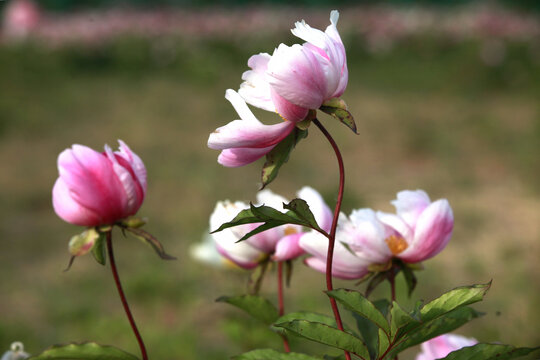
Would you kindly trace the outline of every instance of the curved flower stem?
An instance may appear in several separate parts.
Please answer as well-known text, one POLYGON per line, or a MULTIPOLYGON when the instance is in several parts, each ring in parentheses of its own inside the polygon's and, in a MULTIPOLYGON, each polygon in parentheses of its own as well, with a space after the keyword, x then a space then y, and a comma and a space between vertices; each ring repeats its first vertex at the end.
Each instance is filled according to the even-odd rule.
POLYGON ((111 268, 117 289, 123 305, 126 314, 130 323, 132 329, 138 342, 140 348, 141 354, 143 360, 148 360, 148 358, 145 346, 141 336, 138 330, 134 319, 132 315, 126 298, 124 294, 117 270, 113 251, 112 242, 112 238, 111 231, 107 231, 106 234, 107 249, 108 251, 111 268))
MULTIPOLYGON (((281 262, 277 262, 277 266, 278 292, 279 316, 283 316, 284 314, 284 310, 283 287, 283 262, 279 261, 281 262)), ((290 352, 290 348, 287 337, 285 335, 281 335, 283 342, 284 348, 286 353, 290 352)))
MULTIPOLYGON (((332 277, 332 266, 336 231, 342 202, 343 198, 345 177, 343 160, 339 149, 336 143, 324 126, 320 122, 318 119, 314 119, 313 122, 325 136, 330 143, 335 152, 339 167, 339 187, 338 196, 334 212, 332 224, 328 239, 329 239, 326 268, 326 280, 327 290, 329 291, 333 290, 332 277)), ((344 331, 343 325, 335 299, 329 298, 338 329, 344 331)), ((349 352, 345 351, 345 358, 348 360, 352 360, 349 352)))

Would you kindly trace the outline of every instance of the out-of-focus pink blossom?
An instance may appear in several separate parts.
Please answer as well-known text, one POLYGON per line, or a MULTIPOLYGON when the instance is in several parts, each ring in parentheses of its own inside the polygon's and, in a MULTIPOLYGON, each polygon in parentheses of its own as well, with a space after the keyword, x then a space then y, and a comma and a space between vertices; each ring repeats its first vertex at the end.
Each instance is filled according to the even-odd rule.
POLYGON ((124 142, 120 141, 119 151, 113 152, 107 144, 103 153, 96 152, 88 147, 80 145, 73 145, 71 149, 64 150, 58 157, 59 178, 57 179, 52 192, 54 209, 58 216, 70 223, 83 226, 94 226, 112 224, 122 219, 135 214, 142 204, 147 189, 146 170, 142 161, 124 142))
POLYGON ((240 95, 232 89, 226 91, 226 99, 229 100, 239 115, 242 120, 235 120, 217 129, 209 136, 208 143, 208 147, 212 149, 222 150, 218 158, 218 162, 223 165, 229 167, 238 167, 248 164, 257 160, 269 152, 294 129, 295 123, 288 121, 272 125, 266 125, 257 120, 240 95))
POLYGON ((450 353, 465 347, 472 346, 478 343, 475 338, 467 338, 459 335, 449 334, 445 334, 427 341, 421 344, 421 352, 416 356, 416 360, 433 360, 445 358, 450 353))
POLYGON ((348 73, 345 50, 336 26, 339 16, 338 11, 334 10, 330 16, 331 23, 324 32, 320 30, 312 28, 303 21, 296 23, 292 33, 306 42, 302 45, 296 44, 292 46, 281 44, 276 48, 271 56, 266 53, 255 55, 249 59, 248 64, 252 70, 246 71, 241 78, 245 81, 241 84, 239 93, 249 104, 270 111, 278 112, 285 120, 295 122, 303 120, 308 113, 309 109, 318 109, 325 101, 341 96, 345 90, 348 80, 348 73))
POLYGON ((5 9, 3 23, 3 30, 6 36, 10 38, 22 38, 28 35, 31 31, 35 29, 40 19, 40 11, 37 5, 31 0, 11 0, 5 9))
MULTIPOLYGON (((262 260, 269 257, 274 261, 284 261, 296 258, 304 253, 298 242, 304 233, 301 226, 289 224, 269 229, 253 236, 242 242, 236 242, 245 234, 261 225, 259 224, 246 224, 229 228, 212 234, 216 247, 220 254, 242 267, 248 269, 255 267, 262 260)), ((321 227, 327 227, 331 222, 331 213, 326 211, 322 198, 313 188, 305 187, 298 192, 298 196, 308 203, 317 221, 321 227)), ((210 220, 210 228, 214 230, 224 223, 230 221, 242 210, 249 208, 247 204, 240 202, 227 202, 218 202, 210 220)), ((257 205, 264 205, 279 209, 283 209, 283 203, 288 203, 286 199, 268 190, 263 190, 257 194, 257 205)))
MULTIPOLYGON (((370 265, 386 264, 393 258, 398 258, 407 263, 415 263, 425 260, 434 256, 444 248, 450 239, 453 228, 453 214, 447 199, 442 199, 432 202, 423 190, 399 192, 396 199, 392 202, 396 209, 398 214, 392 214, 376 212, 371 209, 354 210, 350 216, 340 215, 336 236, 336 245, 333 262, 333 276, 345 279, 361 278, 368 273, 370 265)), ((328 241, 322 234, 311 232, 300 239, 300 246, 313 257, 306 260, 307 265, 324 273, 328 246, 328 241)))

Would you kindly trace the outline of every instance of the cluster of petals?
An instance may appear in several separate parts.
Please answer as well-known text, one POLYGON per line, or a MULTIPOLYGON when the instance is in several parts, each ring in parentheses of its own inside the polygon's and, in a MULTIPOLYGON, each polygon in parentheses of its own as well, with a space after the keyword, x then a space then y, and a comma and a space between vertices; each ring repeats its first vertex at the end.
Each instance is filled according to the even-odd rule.
MULTIPOLYGON (((396 207, 396 214, 377 212, 371 209, 365 209, 353 210, 349 217, 341 213, 337 230, 333 261, 333 276, 344 279, 356 279, 361 278, 369 272, 372 265, 386 264, 395 257, 406 263, 415 263, 423 261, 436 255, 446 246, 452 235, 454 221, 452 209, 446 199, 442 199, 432 202, 427 194, 421 190, 414 191, 402 191, 397 194, 397 199, 391 202, 396 207)), ((306 259, 306 264, 319 271, 325 272, 328 241, 325 237, 315 232, 309 232, 302 237, 299 244, 305 251, 313 256, 306 259)))
MULTIPOLYGON (((274 261, 284 261, 296 258, 304 253, 298 242, 304 233, 301 226, 289 224, 269 229, 252 236, 245 241, 237 242, 241 237, 262 224, 255 223, 236 226, 211 234, 218 252, 224 257, 242 268, 249 269, 256 267, 262 260, 269 257, 274 261)), ((330 228, 332 215, 325 205, 321 196, 313 188, 305 187, 298 192, 298 197, 306 201, 320 226, 328 230, 330 228)), ((210 218, 210 227, 213 231, 224 223, 230 221, 241 211, 249 208, 248 204, 241 202, 222 201, 218 202, 210 218)), ((268 190, 264 190, 258 193, 256 207, 263 204, 278 209, 282 209, 284 203, 289 202, 284 198, 268 190)))
POLYGON ((307 42, 302 45, 298 44, 291 46, 280 44, 271 55, 263 53, 252 56, 248 61, 251 70, 245 72, 242 77, 244 81, 241 85, 238 93, 230 89, 226 93, 226 97, 242 118, 217 129, 208 139, 208 146, 213 149, 222 150, 217 162, 228 167, 236 167, 245 165, 255 161, 269 152, 293 130, 297 122, 306 118, 310 109, 318 109, 325 101, 341 96, 346 89, 348 78, 345 50, 336 26, 340 14, 334 10, 330 17, 331 23, 324 32, 310 27, 304 21, 296 23, 292 33, 307 42), (279 114, 284 119, 283 124, 265 125, 258 121, 247 106, 246 102, 256 107, 279 114))
POLYGON ((429 340, 421 344, 421 352, 416 356, 415 360, 433 360, 445 358, 450 353, 465 347, 472 346, 478 343, 475 338, 467 338, 459 335, 449 334, 445 334, 429 340))
POLYGON ((112 224, 122 219, 135 214, 141 206, 145 196, 147 187, 146 171, 143 161, 123 142, 119 140, 119 150, 114 152, 106 144, 104 152, 98 152, 88 147, 75 144, 69 149, 64 150, 58 157, 58 164, 59 176, 55 183, 52 193, 54 210, 60 218, 72 224, 84 226, 94 226, 112 224))

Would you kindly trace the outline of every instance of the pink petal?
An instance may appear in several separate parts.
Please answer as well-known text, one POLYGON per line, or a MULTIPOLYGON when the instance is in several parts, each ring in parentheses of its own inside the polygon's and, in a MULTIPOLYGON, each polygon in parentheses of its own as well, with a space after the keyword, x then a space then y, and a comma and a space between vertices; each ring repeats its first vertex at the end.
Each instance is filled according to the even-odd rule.
POLYGON ((299 241, 303 234, 301 233, 294 233, 296 234, 287 235, 280 239, 276 245, 274 254, 271 260, 278 261, 283 261, 290 260, 296 258, 304 253, 303 249, 299 245, 299 241))
POLYGON ((229 167, 238 167, 246 165, 251 163, 259 159, 265 155, 273 149, 275 145, 269 147, 263 148, 233 148, 222 150, 218 158, 218 163, 224 166, 229 167))
POLYGON ((267 64, 271 57, 268 53, 262 53, 257 55, 253 55, 248 61, 248 66, 253 69, 243 73, 242 78, 244 81, 241 85, 238 92, 247 103, 257 107, 268 111, 275 112, 276 108, 272 100, 270 93, 270 87, 266 79, 267 64))
POLYGON ((115 153, 123 158, 129 163, 132 170, 136 178, 140 184, 145 194, 146 193, 147 187, 147 172, 144 164, 138 155, 131 151, 127 144, 121 140, 117 140, 120 144, 119 151, 115 153))
POLYGON ((126 194, 122 185, 115 172, 111 163, 107 157, 85 146, 77 145, 73 145, 72 149, 67 149, 60 154, 58 160, 58 165, 60 177, 65 183, 70 192, 72 199, 83 207, 91 210, 100 216, 100 224, 108 224, 124 217, 127 201, 126 194))
POLYGON ((450 239, 452 234, 454 222, 453 213, 451 207, 446 199, 442 199, 434 202, 425 209, 418 219, 415 230, 414 238, 407 249, 398 256, 405 261, 413 263, 425 260, 434 256, 440 252, 446 246, 450 239))
POLYGON ((391 202, 395 206, 398 217, 399 216, 412 228, 416 227, 416 222, 418 217, 431 202, 430 198, 423 190, 419 190, 413 191, 405 190, 407 191, 400 191, 397 195, 397 199, 391 202))
POLYGON ((433 360, 445 358, 450 353, 459 349, 477 344, 477 341, 473 338, 467 338, 462 336, 450 334, 445 334, 429 340, 421 344, 421 353, 417 355, 416 360, 433 360))
POLYGON ((276 110, 275 111, 284 119, 291 122, 296 122, 304 120, 308 114, 309 109, 298 106, 288 101, 277 93, 274 89, 271 89, 270 94, 271 94, 271 98, 276 110))
POLYGON ((100 216, 96 214, 93 210, 86 208, 82 206, 72 198, 70 191, 62 178, 58 178, 55 183, 52 193, 53 197, 53 206, 57 215, 64 220, 69 223, 81 226, 95 226, 100 224, 100 216))

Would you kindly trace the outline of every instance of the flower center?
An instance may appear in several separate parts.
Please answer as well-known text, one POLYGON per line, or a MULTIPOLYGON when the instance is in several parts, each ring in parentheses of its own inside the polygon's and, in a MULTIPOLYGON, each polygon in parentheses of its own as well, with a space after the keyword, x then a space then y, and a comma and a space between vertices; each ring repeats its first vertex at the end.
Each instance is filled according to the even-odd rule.
POLYGON ((406 241, 403 237, 395 235, 392 235, 385 239, 386 243, 393 255, 397 255, 405 250, 408 246, 407 242, 406 241))
POLYGON ((290 235, 298 233, 297 229, 295 227, 291 226, 286 226, 284 230, 284 234, 286 235, 290 235))

